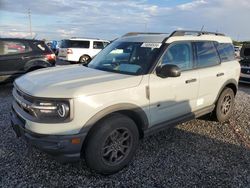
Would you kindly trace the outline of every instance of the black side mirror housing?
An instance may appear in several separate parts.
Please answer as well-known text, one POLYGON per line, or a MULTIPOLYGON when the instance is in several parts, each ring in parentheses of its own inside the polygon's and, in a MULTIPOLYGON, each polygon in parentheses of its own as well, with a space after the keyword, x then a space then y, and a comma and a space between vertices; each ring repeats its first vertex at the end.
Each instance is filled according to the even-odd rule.
POLYGON ((181 71, 179 67, 177 65, 171 64, 165 64, 158 66, 156 69, 156 75, 162 78, 173 77, 179 77, 181 75, 181 71))

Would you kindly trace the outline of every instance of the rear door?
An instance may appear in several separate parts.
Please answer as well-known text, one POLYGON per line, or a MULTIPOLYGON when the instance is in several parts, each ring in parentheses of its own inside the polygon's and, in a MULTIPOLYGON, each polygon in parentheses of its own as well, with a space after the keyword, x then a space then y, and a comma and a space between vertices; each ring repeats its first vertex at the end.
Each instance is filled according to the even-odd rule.
POLYGON ((73 61, 78 62, 81 56, 84 55, 90 55, 89 53, 90 45, 90 41, 88 40, 79 40, 73 39, 71 40, 63 40, 60 47, 58 56, 61 60, 62 59, 69 61, 73 61))
POLYGON ((216 48, 216 43, 212 41, 202 41, 198 42, 194 42, 195 47, 196 51, 196 63, 195 67, 199 73, 200 80, 199 89, 199 93, 197 101, 198 101, 200 105, 200 109, 211 105, 215 102, 218 93, 225 82, 226 69, 223 68, 218 52, 216 48))
POLYGON ((28 54, 32 51, 31 47, 29 46, 27 42, 23 41, 15 40, 1 40, 0 43, 0 74, 3 75, 10 75, 24 72, 24 65, 26 61, 26 58, 28 58, 28 54))

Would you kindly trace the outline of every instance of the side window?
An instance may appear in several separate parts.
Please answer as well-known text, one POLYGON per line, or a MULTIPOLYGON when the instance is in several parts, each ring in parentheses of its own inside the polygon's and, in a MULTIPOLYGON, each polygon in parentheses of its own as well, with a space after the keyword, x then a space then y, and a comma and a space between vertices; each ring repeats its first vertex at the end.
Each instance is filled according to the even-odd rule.
POLYGON ((220 59, 218 55, 217 51, 215 47, 214 42, 195 42, 195 44, 197 52, 197 67, 199 68, 203 67, 207 67, 217 65, 220 63, 220 59))
POLYGON ((80 41, 72 40, 68 43, 70 43, 68 48, 84 48, 88 49, 90 46, 90 41, 80 41))
POLYGON ((235 60, 235 56, 234 47, 232 44, 228 43, 216 43, 216 46, 220 56, 222 62, 230 61, 235 60))
POLYGON ((31 51, 31 49, 29 45, 25 43, 17 41, 0 41, 0 55, 7 55, 16 54, 25 53, 31 51))
POLYGON ((191 43, 187 42, 183 43, 177 43, 170 46, 167 50, 163 56, 161 60, 162 62, 162 64, 174 64, 178 66, 181 70, 188 70, 193 68, 193 54, 192 47, 191 43))
POLYGON ((103 42, 95 41, 93 43, 93 49, 103 49, 104 47, 104 46, 103 42))

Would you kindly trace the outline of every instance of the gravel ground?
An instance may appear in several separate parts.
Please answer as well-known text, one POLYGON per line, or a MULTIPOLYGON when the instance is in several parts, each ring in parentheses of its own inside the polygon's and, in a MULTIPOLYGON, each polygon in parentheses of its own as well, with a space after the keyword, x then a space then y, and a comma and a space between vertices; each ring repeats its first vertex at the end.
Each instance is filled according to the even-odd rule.
POLYGON ((140 146, 132 163, 122 171, 112 176, 101 176, 89 171, 83 161, 73 164, 62 165, 51 159, 47 155, 27 146, 22 140, 16 138, 10 126, 9 114, 12 97, 11 96, 11 86, 0 86, 0 187, 220 187, 250 187, 250 85, 241 85, 240 90, 237 95, 235 110, 230 122, 222 124, 210 121, 199 120, 195 120, 179 125, 175 128, 170 130, 161 132, 146 138, 140 142, 140 146))

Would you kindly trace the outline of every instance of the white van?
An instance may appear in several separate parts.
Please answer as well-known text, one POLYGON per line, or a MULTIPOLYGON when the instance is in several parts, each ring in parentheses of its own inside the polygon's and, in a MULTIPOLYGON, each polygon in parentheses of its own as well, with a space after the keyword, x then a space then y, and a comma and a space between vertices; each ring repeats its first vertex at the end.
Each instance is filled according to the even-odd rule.
POLYGON ((68 62, 76 63, 87 64, 91 61, 93 57, 99 53, 105 46, 109 44, 109 41, 105 40, 96 39, 84 38, 73 38, 69 39, 61 40, 61 44, 59 49, 58 58, 61 60, 70 61, 68 62))

